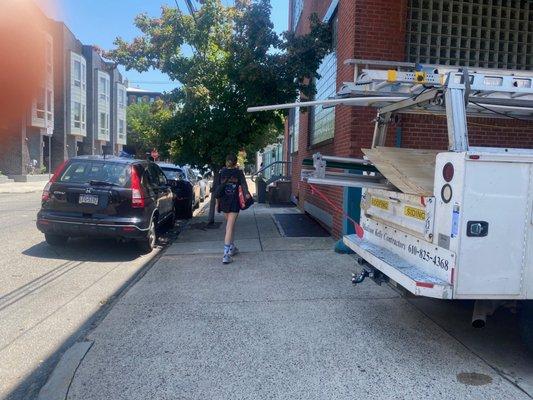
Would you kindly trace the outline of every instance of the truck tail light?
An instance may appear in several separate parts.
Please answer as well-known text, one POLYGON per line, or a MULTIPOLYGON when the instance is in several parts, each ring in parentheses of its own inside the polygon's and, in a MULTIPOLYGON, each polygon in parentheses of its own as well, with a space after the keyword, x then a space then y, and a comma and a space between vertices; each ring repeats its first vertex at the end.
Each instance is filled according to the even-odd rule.
POLYGON ((443 177, 446 182, 450 182, 453 178, 454 174, 454 167, 452 163, 450 162, 448 162, 444 165, 442 175, 443 173, 443 177))
POLYGON ((131 188, 132 196, 131 200, 132 204, 132 208, 145 208, 145 203, 144 192, 141 184, 141 180, 138 171, 136 167, 132 165, 131 168, 131 188))
POLYGON ((41 199, 43 203, 44 202, 50 199, 50 188, 53 183, 57 181, 59 177, 63 172, 67 164, 68 160, 65 160, 63 163, 58 166, 51 177, 49 181, 45 186, 43 190, 41 199))

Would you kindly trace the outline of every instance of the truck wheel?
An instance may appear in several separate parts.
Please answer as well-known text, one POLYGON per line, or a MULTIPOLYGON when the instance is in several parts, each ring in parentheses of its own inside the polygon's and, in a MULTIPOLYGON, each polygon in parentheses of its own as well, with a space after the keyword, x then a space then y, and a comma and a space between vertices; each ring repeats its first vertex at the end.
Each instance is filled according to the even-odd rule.
POLYGON ((157 242, 157 238, 156 225, 155 220, 152 220, 149 228, 147 233, 147 237, 137 242, 137 245, 140 251, 145 254, 150 253, 155 247, 157 242))
POLYGON ((533 300, 527 300, 522 302, 522 306, 520 312, 520 329, 523 342, 529 351, 533 354, 533 300))
POLYGON ((68 237, 66 236, 54 234, 45 234, 45 239, 48 244, 54 246, 62 246, 66 244, 68 239, 68 237))

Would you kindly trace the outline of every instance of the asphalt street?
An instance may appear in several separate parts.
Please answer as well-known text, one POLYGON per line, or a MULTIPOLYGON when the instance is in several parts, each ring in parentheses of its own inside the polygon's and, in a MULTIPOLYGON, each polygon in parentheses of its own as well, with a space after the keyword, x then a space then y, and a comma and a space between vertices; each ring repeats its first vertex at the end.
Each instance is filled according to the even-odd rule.
POLYGON ((40 205, 40 192, 14 194, 0 194, 0 395, 0 399, 23 399, 32 398, 44 382, 63 351, 92 326, 100 313, 131 278, 136 275, 149 260, 157 254, 157 250, 148 255, 140 255, 133 244, 119 244, 111 240, 90 240, 86 239, 72 240, 66 248, 52 248, 44 242, 44 237, 35 227, 36 214, 40 205))

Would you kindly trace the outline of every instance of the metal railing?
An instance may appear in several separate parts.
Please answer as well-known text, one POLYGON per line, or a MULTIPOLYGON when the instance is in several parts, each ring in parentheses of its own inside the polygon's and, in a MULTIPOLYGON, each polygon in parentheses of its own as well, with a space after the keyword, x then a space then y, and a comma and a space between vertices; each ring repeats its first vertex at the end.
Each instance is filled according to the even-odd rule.
POLYGON ((251 178, 254 183, 256 179, 260 174, 266 181, 270 183, 276 180, 286 178, 290 178, 290 171, 291 161, 275 161, 263 167, 251 174, 251 178))

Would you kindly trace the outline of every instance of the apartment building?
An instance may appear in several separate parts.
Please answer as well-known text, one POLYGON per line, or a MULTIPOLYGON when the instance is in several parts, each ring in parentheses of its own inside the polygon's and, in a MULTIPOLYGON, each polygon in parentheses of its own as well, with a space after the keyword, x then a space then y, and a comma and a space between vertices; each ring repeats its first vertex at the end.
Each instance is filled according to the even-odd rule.
POLYGON ((22 177, 29 173, 53 170, 66 159, 80 154, 118 154, 127 142, 126 111, 127 94, 122 75, 115 64, 104 60, 94 46, 83 45, 63 22, 48 19, 35 5, 37 14, 42 20, 39 25, 44 27, 41 47, 46 61, 43 73, 42 86, 32 104, 28 105, 28 114, 20 118, 20 122, 9 127, 9 134, 0 135, 0 171, 9 176, 22 177), (37 164, 36 170, 32 165, 37 164))
POLYGON ((118 154, 127 143, 127 123, 126 119, 127 97, 127 91, 125 83, 121 74, 117 68, 113 68, 110 73, 111 79, 111 124, 110 145, 114 154, 118 154))
MULTIPOLYGON (((524 70, 531 70, 533 66, 533 3, 528 1, 457 0, 289 0, 289 28, 299 34, 308 33, 310 26, 309 18, 313 12, 332 26, 333 33, 332 52, 324 59, 318 71, 321 77, 315 82, 317 89, 316 99, 324 99, 335 94, 342 82, 353 80, 353 68, 343 63, 347 59, 367 59, 524 70)), ((345 106, 331 108, 314 107, 310 111, 290 110, 283 158, 292 161, 292 192, 300 207, 315 217, 337 237, 350 232, 353 228, 342 215, 309 190, 308 185, 300 181, 301 162, 317 152, 327 155, 358 157, 362 155, 360 149, 371 146, 374 126, 375 109, 345 106)), ((389 126, 389 146, 440 149, 447 149, 446 119, 437 117, 404 115, 389 126)), ((469 130, 470 145, 533 148, 533 125, 516 120, 492 119, 474 120, 469 130)), ((352 217, 358 220, 360 189, 322 186, 322 190, 332 201, 352 217)))
POLYGON ((40 86, 37 91, 37 95, 28 106, 27 112, 15 121, 11 121, 9 126, 1 127, 0 138, 0 170, 4 174, 12 176, 20 176, 26 174, 35 160, 38 165, 48 165, 47 151, 54 133, 54 62, 53 58, 54 46, 53 38, 48 28, 48 18, 39 10, 35 10, 35 17, 40 20, 34 23, 43 29, 38 48, 41 54, 35 56, 45 60, 40 86))
POLYGON ((63 22, 51 21, 53 35, 55 46, 54 56, 55 74, 54 93, 55 115, 54 134, 52 138, 52 170, 62 163, 65 159, 79 154, 81 144, 87 133, 87 67, 85 59, 82 55, 82 44, 63 22))

